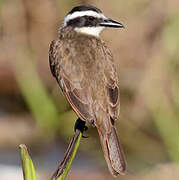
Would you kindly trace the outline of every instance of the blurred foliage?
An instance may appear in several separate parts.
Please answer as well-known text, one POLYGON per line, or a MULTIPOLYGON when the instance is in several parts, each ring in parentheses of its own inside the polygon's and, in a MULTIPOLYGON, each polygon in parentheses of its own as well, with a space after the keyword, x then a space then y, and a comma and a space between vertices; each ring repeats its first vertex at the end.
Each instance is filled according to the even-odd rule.
MULTIPOLYGON (((60 121, 61 123, 57 109, 40 79, 35 68, 35 66, 30 60, 26 60, 26 57, 23 57, 23 61, 21 61, 21 64, 16 64, 17 69, 16 70, 16 75, 17 81, 22 92, 24 97, 25 102, 26 101, 29 108, 40 126, 46 130, 51 131, 48 133, 55 132, 55 131, 60 125, 60 121), (24 72, 24 67, 29 67, 25 70, 24 72)), ((20 56, 19 59, 21 58, 20 56)))
MULTIPOLYGON (((102 33, 102 37, 110 48, 113 53, 120 80, 121 108, 120 120, 117 124, 121 141, 123 145, 127 159, 128 164, 129 174, 136 174, 154 169, 159 164, 165 165, 167 163, 168 170, 173 168, 179 161, 179 70, 179 4, 178 0, 171 1, 167 0, 149 1, 150 0, 120 1, 116 0, 108 1, 89 1, 82 0, 74 1, 70 0, 66 1, 62 0, 20 0, 6 1, 2 0, 0 3, 0 95, 1 99, 0 104, 0 117, 1 147, 9 147, 9 144, 16 146, 17 140, 21 141, 25 136, 27 142, 34 143, 38 140, 43 142, 50 136, 52 141, 56 139, 67 141, 73 133, 73 125, 77 117, 71 109, 61 92, 55 80, 52 76, 49 69, 48 58, 49 45, 52 40, 57 38, 58 29, 65 15, 72 7, 83 3, 90 4, 98 7, 103 11, 105 15, 122 22, 125 26, 125 30, 118 30, 114 29, 106 30, 102 33), (21 122, 26 123, 27 127, 19 126, 21 122), (14 131, 10 128, 13 123, 14 131), (26 131, 29 127, 31 133, 26 131), (16 109, 22 110, 17 112, 16 109), (13 135, 15 130, 16 136, 13 135), (11 119, 15 119, 16 123, 11 119)), ((91 138, 81 144, 81 150, 97 158, 98 162, 102 167, 106 167, 95 128, 90 128, 88 132, 91 138)), ((136 178, 127 176, 120 179, 134 179, 136 178)), ((140 179, 147 179, 146 176, 140 179)), ((161 179, 156 174, 157 179, 161 179)))

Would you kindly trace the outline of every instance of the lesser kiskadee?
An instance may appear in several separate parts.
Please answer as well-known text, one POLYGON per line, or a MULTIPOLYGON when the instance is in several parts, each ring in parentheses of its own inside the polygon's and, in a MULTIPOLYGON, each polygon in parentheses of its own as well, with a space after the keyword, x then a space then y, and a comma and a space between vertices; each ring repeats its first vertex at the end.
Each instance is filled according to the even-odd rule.
POLYGON ((115 121, 117 120, 119 113, 119 97, 118 78, 112 54, 109 49, 105 44, 103 40, 100 39, 99 34, 105 27, 123 28, 122 24, 106 17, 98 8, 91 6, 83 6, 85 5, 75 7, 67 14, 62 25, 59 30, 59 36, 57 40, 52 41, 50 48, 49 57, 51 72, 56 79, 65 96, 69 102, 72 108, 82 121, 86 121, 97 128, 107 164, 110 171, 113 176, 122 175, 126 173, 126 164, 122 148, 120 144, 115 126, 115 121))

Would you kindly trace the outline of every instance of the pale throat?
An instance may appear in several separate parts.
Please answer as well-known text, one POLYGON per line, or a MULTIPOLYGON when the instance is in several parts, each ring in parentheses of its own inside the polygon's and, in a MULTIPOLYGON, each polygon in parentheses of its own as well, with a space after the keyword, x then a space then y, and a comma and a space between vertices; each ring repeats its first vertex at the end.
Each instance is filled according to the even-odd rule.
POLYGON ((99 37, 100 32, 105 28, 103 27, 78 27, 74 28, 75 31, 79 33, 93 36, 98 37, 99 37))

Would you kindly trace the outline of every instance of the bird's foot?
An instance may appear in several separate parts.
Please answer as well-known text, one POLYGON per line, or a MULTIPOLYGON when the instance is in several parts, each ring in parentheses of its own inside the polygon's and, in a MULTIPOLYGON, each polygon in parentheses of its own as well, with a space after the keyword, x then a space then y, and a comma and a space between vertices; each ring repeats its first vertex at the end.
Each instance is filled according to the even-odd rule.
POLYGON ((88 138, 88 136, 84 136, 83 133, 83 132, 88 130, 88 127, 84 124, 86 124, 86 122, 82 120, 79 118, 78 118, 75 123, 74 129, 76 132, 77 128, 82 134, 83 139, 84 138, 88 138))

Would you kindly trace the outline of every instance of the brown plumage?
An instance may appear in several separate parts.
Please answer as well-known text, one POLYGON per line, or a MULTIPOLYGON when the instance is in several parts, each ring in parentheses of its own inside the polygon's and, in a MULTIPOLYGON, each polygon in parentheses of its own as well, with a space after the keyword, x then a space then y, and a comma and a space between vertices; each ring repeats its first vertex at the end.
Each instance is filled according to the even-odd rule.
POLYGON ((125 174, 126 166, 124 157, 121 145, 120 145, 116 129, 114 125, 119 115, 119 96, 118 79, 112 55, 109 49, 101 39, 97 37, 78 33, 74 31, 72 27, 67 26, 60 29, 60 35, 58 40, 53 40, 50 46, 49 58, 51 71, 54 77, 55 77, 65 96, 69 102, 72 108, 75 112, 82 120, 86 121, 97 128, 107 164, 110 171, 113 176, 121 175, 125 174))

